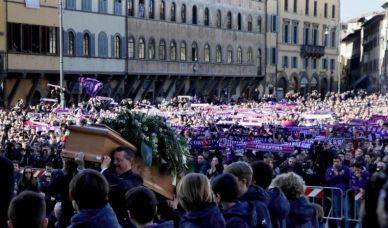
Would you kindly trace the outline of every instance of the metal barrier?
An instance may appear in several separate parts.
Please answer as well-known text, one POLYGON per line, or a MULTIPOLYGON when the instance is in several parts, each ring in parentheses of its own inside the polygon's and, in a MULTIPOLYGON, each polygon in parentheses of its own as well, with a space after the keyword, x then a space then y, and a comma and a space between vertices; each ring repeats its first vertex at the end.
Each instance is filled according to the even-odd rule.
POLYGON ((316 186, 306 186, 305 189, 304 195, 309 198, 311 203, 316 203, 322 206, 324 210, 324 214, 323 218, 327 221, 340 221, 344 219, 344 196, 343 191, 339 188, 330 187, 316 186))
POLYGON ((363 196, 363 192, 350 189, 346 191, 346 201, 345 205, 346 217, 346 221, 354 224, 360 222, 360 212, 361 204, 364 198, 363 196))

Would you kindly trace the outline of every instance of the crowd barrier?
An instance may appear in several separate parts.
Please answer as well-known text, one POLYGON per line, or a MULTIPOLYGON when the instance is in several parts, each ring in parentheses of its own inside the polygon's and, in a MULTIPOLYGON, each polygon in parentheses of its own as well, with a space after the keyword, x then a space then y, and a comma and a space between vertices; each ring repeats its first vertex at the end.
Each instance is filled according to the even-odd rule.
POLYGON ((304 194, 307 198, 308 197, 311 203, 317 203, 323 207, 324 213, 323 219, 325 220, 327 225, 332 224, 341 224, 338 226, 349 228, 357 227, 360 221, 360 211, 361 205, 363 198, 363 193, 359 191, 349 190, 345 192, 338 188, 331 187, 315 186, 306 186, 304 194))

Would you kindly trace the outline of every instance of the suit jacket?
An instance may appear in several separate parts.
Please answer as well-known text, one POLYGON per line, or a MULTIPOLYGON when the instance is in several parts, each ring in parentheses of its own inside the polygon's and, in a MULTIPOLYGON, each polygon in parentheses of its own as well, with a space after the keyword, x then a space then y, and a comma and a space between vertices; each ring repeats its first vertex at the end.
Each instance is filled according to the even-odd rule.
POLYGON ((7 226, 7 212, 9 205, 10 202, 13 195, 14 187, 14 168, 12 162, 8 159, 4 157, 0 156, 0 181, 1 185, 0 190, 0 228, 8 227, 7 226))

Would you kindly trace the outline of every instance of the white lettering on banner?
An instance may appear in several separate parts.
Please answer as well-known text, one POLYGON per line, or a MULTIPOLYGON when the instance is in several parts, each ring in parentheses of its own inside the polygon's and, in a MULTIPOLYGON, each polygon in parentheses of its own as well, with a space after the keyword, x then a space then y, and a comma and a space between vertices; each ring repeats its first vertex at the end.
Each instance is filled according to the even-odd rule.
POLYGON ((40 8, 40 0, 25 0, 26 6, 26 8, 32 8, 36 9, 40 8))

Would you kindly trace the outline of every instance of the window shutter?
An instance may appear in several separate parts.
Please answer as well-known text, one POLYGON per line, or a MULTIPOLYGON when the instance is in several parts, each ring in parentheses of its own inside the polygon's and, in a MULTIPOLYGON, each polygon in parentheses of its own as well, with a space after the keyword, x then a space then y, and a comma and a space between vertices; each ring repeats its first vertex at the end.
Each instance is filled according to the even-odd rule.
POLYGON ((111 35, 111 58, 114 58, 115 57, 114 53, 115 55, 115 44, 114 35, 111 35))
POLYGON ((75 42, 76 46, 75 44, 76 48, 76 56, 81 56, 83 55, 82 51, 83 43, 83 34, 81 32, 77 32, 79 33, 76 33, 76 44, 75 42))
POLYGON ((275 56, 275 65, 279 64, 278 63, 278 53, 277 48, 274 48, 275 52, 274 50, 275 56))
POLYGON ((268 14, 266 18, 267 18, 266 22, 267 20, 267 26, 266 30, 267 32, 271 32, 271 16, 269 15, 268 14))
POLYGON ((126 58, 127 44, 127 40, 125 36, 124 35, 121 39, 121 44, 122 42, 121 47, 121 58, 126 58))
POLYGON ((280 27, 279 22, 279 18, 276 14, 275 18, 276 28, 276 32, 279 32, 279 25, 280 27))
POLYGON ((268 48, 266 48, 266 65, 270 65, 270 58, 271 60, 270 55, 270 49, 268 48))
POLYGON ((63 48, 62 46, 63 50, 63 55, 68 55, 68 33, 67 31, 63 31, 63 48))
POLYGON ((91 34, 90 39, 90 55, 91 57, 95 57, 95 44, 96 46, 95 42, 96 44, 95 39, 95 34, 91 34))

